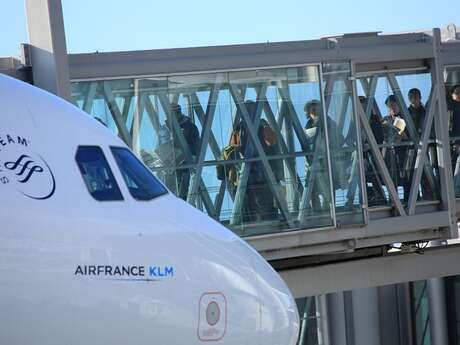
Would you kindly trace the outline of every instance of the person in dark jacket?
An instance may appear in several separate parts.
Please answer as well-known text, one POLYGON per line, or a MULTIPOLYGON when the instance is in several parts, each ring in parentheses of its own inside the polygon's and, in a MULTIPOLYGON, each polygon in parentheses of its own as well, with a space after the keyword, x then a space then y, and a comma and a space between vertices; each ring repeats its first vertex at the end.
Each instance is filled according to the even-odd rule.
POLYGON ((460 128, 460 83, 452 87, 449 93, 449 96, 447 104, 450 121, 449 122, 449 129, 451 141, 451 149, 452 169, 454 173, 454 181, 455 193, 457 197, 460 196, 460 128))
MULTIPOLYGON (((241 211, 243 222, 255 222, 267 220, 276 220, 278 217, 278 206, 271 188, 277 188, 277 185, 271 187, 265 169, 264 165, 261 160, 244 163, 249 170, 246 191, 241 211)), ((246 123, 239 114, 240 120, 235 127, 232 133, 230 144, 236 146, 236 156, 245 159, 259 157, 258 153, 251 137, 246 123)), ((278 154, 276 135, 265 119, 260 119, 257 130, 257 136, 264 152, 268 156, 278 154)), ((283 168, 281 160, 270 160, 269 163, 275 179, 274 183, 279 183, 283 168)), ((250 121, 254 124, 257 107, 257 103, 253 101, 249 100, 244 102, 250 121)), ((238 180, 237 185, 241 182, 238 180)))
MULTIPOLYGON (((199 152, 199 132, 197 126, 191 121, 190 117, 183 115, 180 104, 174 103, 171 106, 172 117, 173 115, 178 123, 182 134, 188 147, 188 150, 192 156, 191 159, 194 161, 199 152)), ((190 182, 191 170, 187 168, 181 169, 180 166, 176 171, 178 196, 184 200, 187 200, 190 182)), ((174 146, 180 149, 185 153, 185 148, 181 148, 180 141, 176 132, 174 138, 174 146)), ((172 124, 169 119, 166 124, 170 131, 174 133, 172 124)), ((187 160, 183 160, 181 165, 186 164, 187 160)))
MULTIPOLYGON (((420 90, 416 88, 411 88, 408 93, 408 98, 410 103, 408 110, 412 118, 419 137, 421 137, 426 115, 426 110, 422 102, 422 98, 420 90)), ((430 187, 428 179, 425 173, 423 172, 421 179, 422 198, 426 200, 433 200, 433 192, 430 187)), ((413 148, 411 148, 408 154, 411 158, 411 163, 409 167, 409 172, 406 181, 405 189, 410 189, 415 163, 415 158, 417 151, 413 148)), ((429 143, 428 146, 429 161, 432 167, 434 167, 436 154, 436 143, 429 143)), ((429 140, 435 140, 434 126, 432 126, 430 133, 429 140)))
POLYGON ((455 142, 460 142, 460 88, 460 84, 453 86, 450 91, 450 97, 447 104, 450 117, 450 137, 459 137, 455 139, 455 142))
MULTIPOLYGON (((363 139, 363 157, 366 186, 368 201, 368 206, 374 206, 382 204, 386 201, 384 192, 382 188, 381 178, 379 176, 374 157, 370 151, 370 148, 367 137, 363 136, 362 141, 363 139)), ((349 182, 346 205, 349 207, 353 205, 356 191, 358 176, 359 178, 357 154, 355 150, 353 157, 353 162, 349 182)), ((379 115, 372 111, 369 118, 369 123, 372 133, 377 144, 381 145, 384 140, 382 121, 379 115)), ((362 96, 359 96, 359 100, 364 110, 366 102, 366 97, 362 96)))
POLYGON ((407 148, 401 145, 402 142, 407 140, 407 137, 405 129, 405 122, 402 118, 400 109, 395 96, 390 94, 385 101, 389 114, 383 118, 382 122, 384 137, 384 144, 388 145, 384 148, 384 158, 391 177, 395 186, 402 185, 404 188, 404 199, 407 200, 408 194, 409 192, 405 183, 406 175, 404 169, 404 165, 407 153, 407 148))
MULTIPOLYGON (((319 100, 313 100, 306 103, 304 110, 307 120, 304 130, 309 144, 305 164, 305 184, 308 189, 310 181, 312 183, 311 200, 310 206, 314 212, 328 212, 331 204, 331 195, 330 190, 326 147, 325 140, 324 122, 322 116, 321 104, 319 100), (317 171, 314 180, 312 175, 313 171, 317 171)), ((327 117, 328 129, 333 133, 337 133, 337 126, 334 121, 327 117)), ((337 139, 332 136, 330 143, 331 150, 337 147, 337 139)))

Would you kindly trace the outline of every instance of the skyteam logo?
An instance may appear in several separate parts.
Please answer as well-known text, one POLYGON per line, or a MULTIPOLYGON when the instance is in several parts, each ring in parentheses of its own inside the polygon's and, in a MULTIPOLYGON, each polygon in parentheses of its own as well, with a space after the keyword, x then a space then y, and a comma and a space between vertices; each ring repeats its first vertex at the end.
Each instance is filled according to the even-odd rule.
POLYGON ((162 280, 174 277, 174 266, 159 266, 155 265, 147 266, 141 265, 127 266, 123 265, 119 266, 107 265, 78 265, 75 270, 74 276, 96 277, 108 280, 123 281, 162 281, 162 280))
POLYGON ((2 136, 0 134, 0 188, 2 185, 11 186, 27 197, 38 200, 44 200, 49 198, 54 194, 56 187, 55 179, 50 167, 43 157, 31 150, 29 146, 29 140, 23 137, 9 134, 2 136))

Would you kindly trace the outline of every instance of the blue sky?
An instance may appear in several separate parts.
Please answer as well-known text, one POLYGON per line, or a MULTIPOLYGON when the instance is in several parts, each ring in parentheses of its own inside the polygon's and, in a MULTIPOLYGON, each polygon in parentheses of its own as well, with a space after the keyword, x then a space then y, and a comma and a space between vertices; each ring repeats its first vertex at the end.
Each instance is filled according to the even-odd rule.
MULTIPOLYGON (((64 18, 68 51, 74 53, 81 52, 131 50, 228 44, 312 39, 349 32, 375 31, 396 32, 425 28, 442 27, 452 22, 460 24, 460 12, 455 0, 444 0, 366 1, 362 0, 344 1, 310 1, 290 0, 276 1, 242 0, 220 1, 216 0, 176 1, 144 0, 63 0, 64 18)), ((0 42, 0 56, 18 55, 19 42, 28 42, 24 0, 3 0, 0 15, 2 30, 0 42)))

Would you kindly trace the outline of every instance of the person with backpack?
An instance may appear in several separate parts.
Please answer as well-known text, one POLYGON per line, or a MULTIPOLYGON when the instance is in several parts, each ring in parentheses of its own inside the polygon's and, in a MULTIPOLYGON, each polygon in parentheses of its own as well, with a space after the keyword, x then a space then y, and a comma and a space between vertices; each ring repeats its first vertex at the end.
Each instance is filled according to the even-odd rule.
MULTIPOLYGON (((242 208, 241 210, 243 222, 251 222, 276 219, 278 216, 278 211, 272 190, 266 175, 263 163, 259 160, 256 161, 246 162, 246 169, 250 169, 242 208)), ((236 160, 254 158, 259 156, 248 131, 247 125, 240 114, 236 114, 240 119, 233 130, 231 135, 229 144, 223 151, 223 160, 236 160)), ((261 119, 257 129, 257 135, 264 152, 268 156, 273 155, 278 153, 277 140, 276 135, 266 120, 261 119)), ((234 197, 239 185, 240 164, 225 164, 217 167, 217 175, 220 180, 226 180, 231 195, 234 197)), ((254 123, 257 105, 254 101, 246 101, 244 104, 248 113, 250 122, 254 123)), ((280 175, 283 168, 280 160, 270 160, 270 165, 277 181, 281 179, 280 175)))

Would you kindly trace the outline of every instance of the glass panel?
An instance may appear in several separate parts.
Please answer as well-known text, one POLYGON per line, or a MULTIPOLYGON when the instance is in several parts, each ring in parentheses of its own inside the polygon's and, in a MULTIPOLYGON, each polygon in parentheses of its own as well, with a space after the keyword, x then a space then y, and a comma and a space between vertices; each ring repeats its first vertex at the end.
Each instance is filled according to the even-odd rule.
POLYGON ((359 224, 364 222, 362 203, 362 199, 361 172, 359 164, 359 153, 358 148, 356 122, 354 118, 352 96, 352 84, 350 80, 351 72, 349 63, 335 63, 331 64, 323 64, 323 86, 327 118, 329 145, 331 156, 331 164, 337 221, 339 225, 359 224))
POLYGON ((225 73, 216 73, 152 78, 73 83, 73 94, 76 104, 100 119, 124 140, 167 187, 177 195, 241 235, 249 235, 301 228, 309 228, 333 225, 331 206, 332 202, 326 144, 318 66, 297 67, 225 73), (315 104, 316 114, 304 112, 306 103, 315 104))
POLYGON ((454 174, 454 182, 455 194, 458 199, 460 196, 460 67, 451 67, 446 69, 446 89, 447 105, 449 116, 449 131, 451 146, 452 169, 454 174))
POLYGON ((313 297, 308 297, 296 299, 296 301, 299 313, 300 325, 299 340, 299 344, 306 345, 315 345, 323 343, 323 339, 317 337, 321 334, 319 327, 319 317, 316 306, 316 299, 313 295, 313 297))
POLYGON ((158 181, 128 149, 111 147, 111 150, 131 195, 137 200, 150 200, 156 197, 167 193, 167 190, 158 181))
MULTIPOLYGON (((368 118, 372 133, 384 158, 388 174, 396 188, 396 192, 399 198, 403 203, 408 201, 410 195, 418 149, 417 145, 425 127, 425 121, 428 117, 427 110, 431 93, 431 74, 427 71, 394 73, 378 74, 358 79, 358 92, 360 103, 368 118)), ((434 125, 432 121, 431 126, 427 127, 429 141, 424 165, 420 167, 422 171, 420 182, 415 188, 414 193, 417 200, 438 200, 439 183, 436 150, 434 125)), ((374 206, 391 204, 390 192, 385 182, 383 172, 378 166, 373 153, 370 149, 370 143, 366 136, 363 143, 365 172, 368 201, 369 206, 374 206)))
POLYGON ((417 281, 412 283, 411 282, 412 298, 412 307, 414 319, 415 337, 415 345, 431 345, 430 336, 430 314, 429 310, 428 287, 427 281, 417 281))
POLYGON ((123 198, 116 181, 108 164, 101 148, 94 146, 80 146, 77 151, 76 158, 75 158, 87 188, 93 198, 100 201, 108 201, 123 200, 123 198))
MULTIPOLYGON (((133 145, 131 145, 132 149, 140 156, 146 165, 155 172, 156 177, 161 181, 174 193, 185 199, 184 192, 180 193, 179 192, 184 184, 181 178, 177 179, 180 172, 175 168, 185 164, 184 153, 177 146, 173 129, 167 115, 167 111, 171 111, 171 106, 167 94, 168 86, 166 78, 147 78, 149 79, 135 80, 135 89, 132 95, 134 107, 133 114, 133 123, 131 127, 133 145)), ((178 106, 175 110, 180 113, 182 109, 178 106)))

